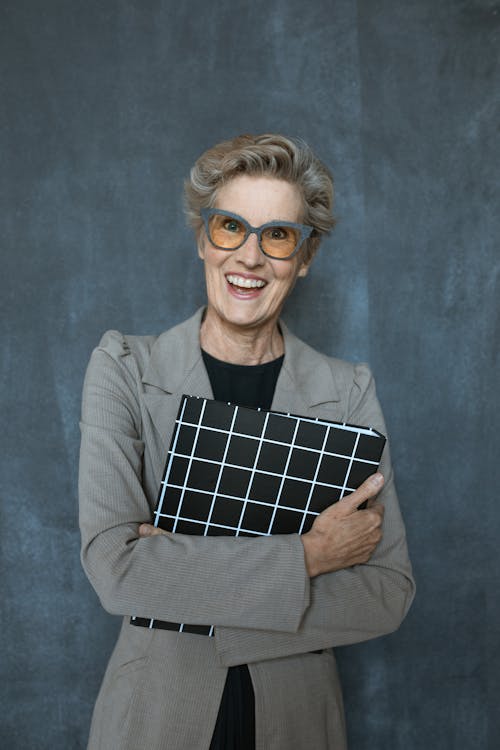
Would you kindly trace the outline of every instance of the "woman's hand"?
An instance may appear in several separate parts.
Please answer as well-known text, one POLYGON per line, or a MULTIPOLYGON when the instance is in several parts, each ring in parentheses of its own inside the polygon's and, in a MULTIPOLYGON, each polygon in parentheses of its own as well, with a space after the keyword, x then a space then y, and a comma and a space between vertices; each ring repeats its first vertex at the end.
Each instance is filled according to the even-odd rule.
POLYGON ((367 562, 382 537, 381 527, 385 508, 380 504, 375 504, 374 498, 383 486, 384 478, 379 472, 367 479, 356 491, 325 509, 315 520, 309 532, 300 536, 304 547, 306 568, 309 576, 314 577, 322 573, 331 572, 367 562), (358 511, 358 506, 368 500, 368 508, 358 511))

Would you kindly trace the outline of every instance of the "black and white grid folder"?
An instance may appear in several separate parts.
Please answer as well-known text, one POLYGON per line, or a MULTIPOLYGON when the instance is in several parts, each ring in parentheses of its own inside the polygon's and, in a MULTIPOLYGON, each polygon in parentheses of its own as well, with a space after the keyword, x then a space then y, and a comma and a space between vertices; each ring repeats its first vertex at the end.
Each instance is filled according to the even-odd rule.
MULTIPOLYGON (((328 506, 354 491, 366 479, 377 470, 386 438, 373 428, 239 406, 203 398, 184 395, 181 400, 154 515, 154 525, 174 533, 217 536, 256 536, 307 532, 318 515, 328 506)), ((135 617, 132 624, 201 633, 205 626, 189 626, 135 617)))

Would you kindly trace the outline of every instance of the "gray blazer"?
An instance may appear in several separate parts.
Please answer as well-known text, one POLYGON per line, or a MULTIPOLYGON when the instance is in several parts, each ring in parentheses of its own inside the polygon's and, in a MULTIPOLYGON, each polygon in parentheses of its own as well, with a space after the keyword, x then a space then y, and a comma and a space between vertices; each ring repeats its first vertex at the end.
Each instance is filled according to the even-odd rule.
MULTIPOLYGON (((106 611, 124 616, 121 633, 109 663, 95 707, 89 743, 90 750, 208 750, 229 665, 248 663, 255 694, 256 750, 342 750, 346 745, 341 691, 332 647, 367 640, 397 629, 412 602, 414 587, 403 525, 394 488, 388 447, 384 452, 381 468, 386 480, 381 499, 385 506, 384 536, 369 563, 311 579, 306 574, 302 544, 297 534, 255 538, 201 537, 177 534, 138 539, 138 524, 151 519, 181 394, 213 397, 199 347, 200 309, 192 318, 157 337, 126 337, 114 330, 106 333, 91 358, 84 384, 81 429, 82 435, 79 484, 83 566, 106 611), (215 626, 215 637, 130 626, 129 615, 215 626)), ((285 357, 272 405, 272 409, 371 426, 387 434, 369 368, 326 357, 302 343, 281 323, 285 345, 285 357)))

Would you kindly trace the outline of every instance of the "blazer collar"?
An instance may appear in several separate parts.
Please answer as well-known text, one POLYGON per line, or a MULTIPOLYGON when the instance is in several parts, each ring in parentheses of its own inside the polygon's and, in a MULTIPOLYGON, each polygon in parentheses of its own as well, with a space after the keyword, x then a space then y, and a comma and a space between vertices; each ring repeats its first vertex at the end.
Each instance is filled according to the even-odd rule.
POLYGON ((203 396, 207 398, 213 398, 212 392, 206 370, 203 363, 199 339, 199 334, 204 308, 200 308, 191 318, 160 335, 152 348, 150 358, 145 369, 142 379, 143 384, 153 386, 171 394, 184 393, 203 396))
MULTIPOLYGON (((145 385, 153 386, 171 394, 180 394, 185 393, 213 399, 211 387, 202 358, 199 340, 199 334, 204 308, 200 308, 191 318, 160 335, 153 346, 142 380, 145 385)), ((318 405, 339 401, 339 392, 330 366, 326 357, 318 353, 294 335, 281 320, 280 327, 283 333, 285 354, 283 365, 278 380, 272 406, 276 410, 301 412, 318 405)))
POLYGON ((316 406, 340 401, 339 392, 330 366, 326 357, 313 349, 293 334, 282 320, 280 326, 284 338, 285 356, 282 368, 277 384, 272 406, 275 411, 287 411, 298 414, 305 414, 316 406))

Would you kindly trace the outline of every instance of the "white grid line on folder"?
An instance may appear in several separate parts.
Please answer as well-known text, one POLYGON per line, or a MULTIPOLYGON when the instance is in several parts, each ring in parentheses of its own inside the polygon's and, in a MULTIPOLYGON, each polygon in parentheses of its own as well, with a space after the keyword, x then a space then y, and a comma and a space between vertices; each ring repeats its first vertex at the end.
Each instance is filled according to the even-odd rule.
MULTIPOLYGON (((350 459, 352 454, 347 454, 335 453, 318 449, 307 449, 302 446, 293 446, 310 453, 316 453, 321 458, 324 456, 331 456, 335 458, 341 458, 350 459)), ((194 456, 195 460, 219 465, 221 461, 203 457, 194 456)), ((287 446, 287 444, 279 441, 267 440, 262 440, 256 438, 261 443, 267 443, 280 446, 287 446)), ((357 462, 378 465, 378 461, 356 457, 357 462)), ((190 459, 191 454, 179 453, 173 452, 171 458, 177 457, 190 459)), ((259 473, 263 473, 275 476, 282 476, 276 472, 258 469, 259 473)), ((226 463, 225 466, 235 468, 240 468, 239 464, 226 463)), ((241 435, 237 433, 233 433, 234 436, 240 437, 241 435)), ((220 430, 216 431, 220 433, 229 434, 220 430)), ((165 482, 162 479, 162 484, 165 482)))
MULTIPOLYGON (((167 482, 162 482, 165 486, 180 489, 191 489, 201 493, 206 492, 193 486, 176 484, 167 482)), ((264 470, 257 470, 253 473, 260 475, 281 478, 283 474, 264 470)), ((315 484, 324 487, 330 487, 341 489, 345 486, 327 482, 321 482, 316 480, 315 484)), ((288 475, 284 478, 300 481, 306 481, 302 477, 295 475, 288 475)), ((209 461, 205 459, 196 459, 197 464, 207 463, 218 464, 218 461, 209 461)), ((229 494, 219 493, 219 497, 243 499, 241 496, 234 496, 229 494)), ((359 461, 358 463, 369 464, 377 467, 378 462, 368 461, 359 461)), ((226 464, 226 468, 233 468, 237 469, 242 468, 235 464, 226 464)), ((355 489, 346 486, 346 491, 352 491, 355 489)), ((349 461, 351 457, 344 457, 349 461)), ((209 494, 213 494, 213 491, 209 491, 209 494)), ((320 467, 320 462, 317 463, 320 467)))
MULTIPOLYGON (((195 453, 204 413, 206 405, 206 401, 204 401, 201 409, 198 424, 196 427, 196 431, 195 436, 193 443, 191 455, 189 459, 186 477, 188 476, 192 465, 193 458, 195 453)), ((181 508, 183 503, 186 489, 186 485, 185 484, 181 492, 181 496, 179 501, 178 510, 181 508)), ((178 521, 178 516, 174 521, 173 529, 171 530, 175 533, 178 521)), ((184 623, 179 624, 179 632, 182 632, 184 627, 184 623)))
MULTIPOLYGON (((204 401, 201 409, 198 423, 196 427, 196 431, 193 443, 191 454, 189 458, 186 476, 188 476, 192 463, 200 431, 201 424, 206 406, 207 401, 204 401)), ((186 488, 184 484, 179 502, 179 508, 181 508, 186 488)), ((173 534, 176 531, 177 521, 176 521, 172 530, 173 534)))
MULTIPOLYGON (((212 497, 215 493, 210 490, 205 490, 197 488, 192 488, 186 485, 167 484, 167 487, 180 490, 184 487, 188 490, 192 490, 198 493, 207 495, 212 497)), ((263 500, 259 500, 247 498, 247 500, 253 504, 274 508, 276 503, 275 501, 269 502, 263 500)), ((245 498, 241 496, 228 494, 218 493, 217 498, 232 500, 236 500, 245 502, 245 498)), ((190 520, 194 523, 196 519, 186 518, 181 518, 178 514, 160 513, 160 517, 174 519, 179 517, 179 520, 190 520)), ((340 485, 336 485, 316 482, 316 485, 323 487, 336 489, 340 491, 344 488, 340 485)), ((299 511, 297 507, 279 504, 279 508, 296 512, 299 511)), ((349 493, 354 491, 354 488, 346 487, 345 491, 349 493)), ((319 515, 319 512, 310 510, 309 513, 313 515, 319 515)), ((201 522, 206 525, 206 520, 201 522)), ((295 479, 295 477, 285 477, 288 478, 295 479)), ((307 484, 312 484, 312 482, 307 482, 307 484)), ((251 483, 249 483, 249 488, 251 487, 251 483)))
POLYGON ((294 431, 290 445, 288 450, 288 454, 286 462, 277 495, 272 516, 269 523, 268 533, 271 534, 271 529, 272 529, 278 506, 280 501, 283 488, 291 458, 300 422, 297 418, 294 431))
MULTIPOLYGON (((179 434, 179 430, 175 429, 172 445, 170 450, 167 464, 165 471, 165 476, 168 476, 171 467, 172 461, 175 455, 175 450, 179 434)), ((167 485, 162 480, 161 484, 162 488, 158 503, 158 506, 155 512, 156 517, 154 524, 156 527, 157 525, 158 518, 161 514, 166 488, 167 485)), ((181 423, 185 410, 187 401, 184 400, 180 417, 181 423)))
POLYGON ((265 417, 264 423, 262 429, 257 450, 252 469, 251 474, 245 495, 238 525, 235 534, 237 537, 240 533, 242 520, 245 513, 249 498, 250 489, 252 485, 256 470, 256 469, 263 443, 263 436, 267 427, 269 416, 269 411, 265 417))
POLYGON ((215 503, 223 472, 227 455, 229 449, 230 441, 234 425, 238 412, 238 408, 236 405, 229 430, 227 434, 227 439, 217 479, 215 490, 214 488, 212 503, 208 515, 206 523, 205 533, 208 531, 215 503))
MULTIPOLYGON (((327 426, 332 424, 319 418, 313 418, 293 415, 289 413, 268 412, 278 417, 287 418, 298 419, 302 422, 327 426)), ((354 432, 369 435, 375 435, 374 429, 367 427, 359 427, 345 423, 335 423, 345 431, 354 432)), ((176 425, 181 425, 190 427, 197 427, 199 423, 192 423, 178 418, 175 422, 176 425)), ((204 429, 209 429, 218 432, 227 433, 227 430, 207 425, 202 425, 204 429)), ((235 432, 234 434, 241 436, 260 440, 260 436, 253 436, 235 432)), ((262 412, 260 408, 253 411, 262 412)), ((229 402, 227 402, 228 407, 233 405, 229 402)), ((282 445, 288 445, 288 443, 283 442, 282 445)))
POLYGON ((326 430, 321 449, 319 458, 316 467, 313 479, 311 485, 306 503, 302 520, 298 533, 299 535, 302 534, 303 529, 311 501, 315 484, 316 484, 321 462, 323 456, 325 451, 325 447, 330 434, 330 430, 331 426, 329 424, 326 430))
MULTIPOLYGON (((172 519, 176 518, 180 521, 187 521, 201 527, 206 526, 206 521, 191 519, 190 517, 174 516, 165 515, 164 517, 172 519)), ((251 529, 241 528, 241 532, 253 535, 264 536, 271 536, 272 534, 268 531, 258 531, 251 529)), ((236 527, 213 522, 209 525, 213 528, 224 529, 234 531, 236 527)), ((292 511, 298 515, 302 515, 304 511, 301 511, 296 508, 290 508, 283 506, 279 506, 280 509, 292 511)), ((317 516, 320 514, 311 510, 310 515, 317 516)), ((274 508, 274 505, 269 506, 274 508)))
POLYGON ((356 437, 355 442, 350 459, 350 461, 346 472, 343 486, 341 492, 340 498, 343 498, 345 494, 348 480, 353 463, 359 442, 360 434, 358 433, 356 437))

